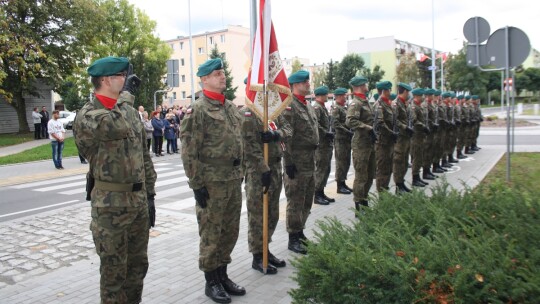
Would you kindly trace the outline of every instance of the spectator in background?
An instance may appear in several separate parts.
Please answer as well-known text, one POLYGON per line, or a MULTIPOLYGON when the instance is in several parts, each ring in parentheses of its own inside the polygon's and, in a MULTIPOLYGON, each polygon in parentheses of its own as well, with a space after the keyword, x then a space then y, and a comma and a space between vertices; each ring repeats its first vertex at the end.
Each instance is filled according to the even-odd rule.
POLYGON ((138 111, 139 117, 142 123, 143 121, 144 123, 144 119, 143 114, 145 111, 143 106, 142 105, 138 107, 138 111))
POLYGON ((161 114, 160 118, 162 119, 166 119, 166 115, 168 112, 168 106, 165 104, 163 104, 161 112, 161 114))
POLYGON ((32 117, 34 125, 34 138, 36 139, 40 139, 41 137, 41 119, 43 116, 38 112, 38 108, 36 107, 35 106, 32 113, 32 117))
POLYGON ((42 138, 46 138, 49 137, 48 130, 48 123, 50 119, 49 112, 47 111, 45 106, 43 106, 42 109, 39 114, 42 116, 41 119, 41 136, 42 138))
POLYGON ((57 110, 52 111, 53 117, 48 123, 47 129, 51 140, 52 152, 52 156, 54 164, 57 169, 65 169, 62 165, 62 153, 64 146, 65 130, 62 122, 58 121, 59 115, 59 111, 57 110))
POLYGON ((162 156, 164 156, 162 148, 163 144, 163 139, 165 126, 164 122, 161 118, 161 112, 156 111, 153 113, 152 124, 153 128, 154 128, 153 132, 154 146, 154 152, 157 157, 162 156))
POLYGON ((178 126, 175 121, 174 114, 170 113, 168 113, 164 122, 165 128, 165 137, 167 141, 167 154, 179 153, 177 151, 177 141, 176 143, 178 126))
POLYGON ((143 113, 143 122, 146 134, 147 143, 147 147, 149 150, 150 152, 151 148, 151 144, 153 133, 154 127, 153 129, 152 123, 149 119, 148 117, 148 113, 149 112, 145 111, 143 113))

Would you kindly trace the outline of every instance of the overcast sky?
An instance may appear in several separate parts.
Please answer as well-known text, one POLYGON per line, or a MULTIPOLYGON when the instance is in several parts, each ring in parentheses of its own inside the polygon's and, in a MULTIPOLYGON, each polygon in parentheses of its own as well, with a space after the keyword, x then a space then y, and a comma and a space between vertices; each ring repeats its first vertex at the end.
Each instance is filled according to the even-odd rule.
MULTIPOLYGON (((432 47, 432 0, 411 0, 407 1, 391 0, 359 1, 355 0, 272 0, 272 16, 282 59, 296 56, 309 59, 311 64, 327 62, 331 59, 339 61, 347 53, 347 41, 359 39, 360 37, 369 38, 384 36, 393 36, 398 39, 428 47, 432 47)), ((532 47, 540 49, 540 4, 534 0, 433 0, 435 15, 435 49, 443 51, 455 52, 461 48, 465 39, 463 35, 463 26, 468 19, 475 16, 483 17, 490 23, 491 33, 504 26, 513 26, 521 29, 528 35, 532 47)), ((229 24, 250 27, 250 0, 191 0, 191 29, 193 35, 224 28, 229 24)), ((156 34, 163 40, 189 35, 188 8, 188 0, 128 0, 157 22, 156 34)))

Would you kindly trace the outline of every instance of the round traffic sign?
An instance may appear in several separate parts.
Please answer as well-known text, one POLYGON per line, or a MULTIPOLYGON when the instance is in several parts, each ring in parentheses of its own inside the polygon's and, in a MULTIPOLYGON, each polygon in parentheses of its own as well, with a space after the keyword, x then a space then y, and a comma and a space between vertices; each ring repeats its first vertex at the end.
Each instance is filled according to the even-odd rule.
POLYGON ((471 43, 476 43, 478 44, 483 42, 489 38, 490 28, 489 24, 486 19, 477 16, 471 18, 467 20, 463 28, 463 33, 466 39, 471 43), (478 29, 478 42, 476 35, 476 29, 478 29))

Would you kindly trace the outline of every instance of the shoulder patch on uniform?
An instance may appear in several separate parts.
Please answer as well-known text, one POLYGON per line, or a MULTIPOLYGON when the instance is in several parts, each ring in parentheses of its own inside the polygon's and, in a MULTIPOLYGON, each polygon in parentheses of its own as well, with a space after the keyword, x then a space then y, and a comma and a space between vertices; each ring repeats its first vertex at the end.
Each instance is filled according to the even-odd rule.
POLYGON ((247 110, 244 114, 245 117, 251 117, 252 115, 252 113, 248 111, 247 110))
POLYGON ((292 109, 293 108, 289 106, 285 108, 287 109, 285 110, 291 111, 292 109))

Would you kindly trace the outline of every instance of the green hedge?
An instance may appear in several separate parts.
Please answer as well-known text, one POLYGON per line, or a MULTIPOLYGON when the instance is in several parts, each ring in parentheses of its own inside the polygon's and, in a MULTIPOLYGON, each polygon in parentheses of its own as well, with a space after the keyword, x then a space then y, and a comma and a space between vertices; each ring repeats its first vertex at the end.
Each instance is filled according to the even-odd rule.
POLYGON ((434 190, 431 198, 420 191, 405 196, 382 195, 377 206, 369 210, 356 221, 346 224, 335 218, 319 221, 314 243, 310 244, 308 255, 292 262, 298 269, 294 278, 299 286, 290 292, 294 303, 540 303, 540 221, 538 213, 540 205, 538 198, 498 185, 477 191, 466 190, 462 195, 444 185, 434 190))

